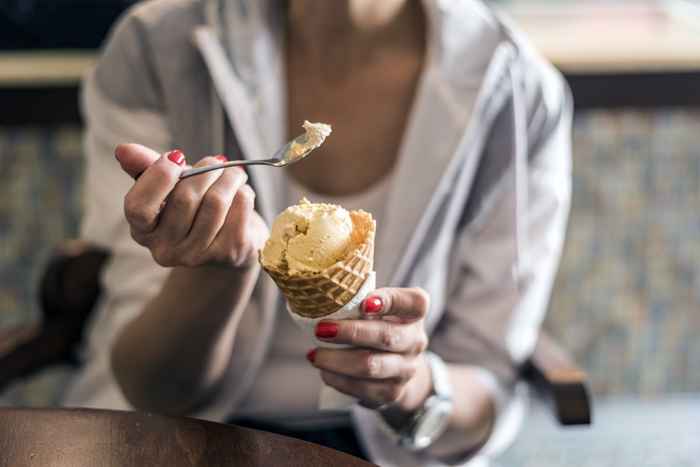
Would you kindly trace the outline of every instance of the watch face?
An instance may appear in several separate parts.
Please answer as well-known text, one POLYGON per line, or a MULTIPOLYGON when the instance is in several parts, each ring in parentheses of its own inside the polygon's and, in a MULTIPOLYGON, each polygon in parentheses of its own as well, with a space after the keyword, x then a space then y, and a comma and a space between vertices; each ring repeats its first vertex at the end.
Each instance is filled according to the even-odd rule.
POLYGON ((417 448, 421 449, 431 444, 436 438, 442 434, 448 423, 452 406, 451 402, 444 401, 438 401, 427 410, 415 428, 415 443, 417 448))

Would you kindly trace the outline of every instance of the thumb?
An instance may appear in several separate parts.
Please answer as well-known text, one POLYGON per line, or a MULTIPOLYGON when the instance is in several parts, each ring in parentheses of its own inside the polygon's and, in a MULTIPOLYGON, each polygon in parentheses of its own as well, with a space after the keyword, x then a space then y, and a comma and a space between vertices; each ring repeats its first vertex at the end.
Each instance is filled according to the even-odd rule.
POLYGON ((120 164, 122 169, 134 179, 138 178, 143 172, 161 157, 161 154, 145 146, 138 144, 128 143, 130 144, 121 144, 116 147, 115 152, 115 157, 120 164))

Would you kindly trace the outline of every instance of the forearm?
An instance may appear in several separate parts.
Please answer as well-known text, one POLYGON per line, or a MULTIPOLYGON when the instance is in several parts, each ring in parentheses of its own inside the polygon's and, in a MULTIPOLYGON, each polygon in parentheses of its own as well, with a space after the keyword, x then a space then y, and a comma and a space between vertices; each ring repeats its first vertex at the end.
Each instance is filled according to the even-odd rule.
POLYGON ((112 366, 116 379, 127 399, 135 407, 162 412, 180 414, 189 412, 215 391, 225 372, 233 349, 237 325, 249 300, 259 273, 259 267, 255 265, 244 269, 204 266, 193 268, 173 268, 160 293, 146 305, 142 313, 127 325, 117 337, 112 350, 112 366))

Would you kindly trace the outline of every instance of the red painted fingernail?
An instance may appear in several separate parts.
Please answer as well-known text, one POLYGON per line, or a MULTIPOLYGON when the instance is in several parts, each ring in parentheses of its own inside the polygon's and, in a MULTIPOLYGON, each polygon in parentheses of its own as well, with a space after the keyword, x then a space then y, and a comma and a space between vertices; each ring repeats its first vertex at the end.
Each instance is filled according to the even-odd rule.
POLYGON ((377 314, 382 310, 383 306, 383 302, 381 298, 377 296, 371 296, 364 300, 363 305, 363 309, 364 313, 369 314, 377 314))
POLYGON ((178 165, 183 165, 185 162, 185 155, 179 150, 175 150, 168 152, 166 155, 169 160, 174 163, 178 165))
POLYGON ((316 354, 317 350, 315 349, 311 349, 306 355, 307 360, 312 363, 315 361, 316 354))
POLYGON ((315 332, 316 337, 323 338, 327 339, 336 337, 338 333, 338 325, 334 323, 322 322, 317 325, 315 332))
POLYGON ((228 161, 228 160, 227 156, 223 154, 218 154, 220 155, 216 155, 215 158, 216 159, 222 163, 224 163, 228 161))

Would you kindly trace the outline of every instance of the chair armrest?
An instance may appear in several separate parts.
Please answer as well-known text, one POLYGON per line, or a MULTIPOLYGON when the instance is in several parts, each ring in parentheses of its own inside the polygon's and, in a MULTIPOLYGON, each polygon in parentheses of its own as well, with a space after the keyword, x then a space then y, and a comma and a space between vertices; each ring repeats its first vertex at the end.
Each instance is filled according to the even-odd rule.
POLYGON ((69 327, 59 322, 47 324, 38 324, 3 332, 0 336, 0 385, 0 392, 17 379, 29 376, 46 367, 53 364, 70 361, 69 357, 72 351, 71 340, 72 336, 69 327))
POLYGON ((60 363, 75 363, 74 352, 81 340, 84 327, 101 293, 99 277, 102 268, 108 257, 108 252, 81 241, 68 241, 58 247, 52 256, 42 276, 40 286, 40 299, 43 318, 40 324, 10 330, 0 331, 0 390, 18 378, 26 377, 50 365, 60 363))
POLYGON ((41 329, 40 325, 37 323, 35 324, 27 325, 6 329, 0 329, 0 358, 8 354, 21 344, 34 338, 39 334, 41 329))
POLYGON ((571 357, 546 333, 541 334, 532 357, 523 367, 522 376, 534 386, 536 390, 551 407, 557 420, 563 426, 578 425, 590 425, 592 418, 592 407, 590 394, 587 384, 587 374, 576 365, 571 357))

